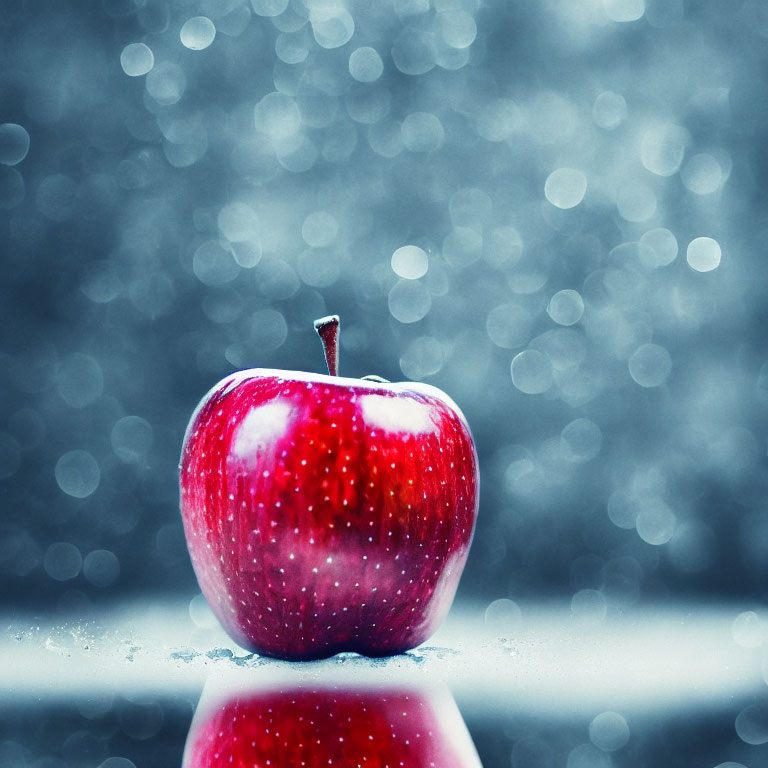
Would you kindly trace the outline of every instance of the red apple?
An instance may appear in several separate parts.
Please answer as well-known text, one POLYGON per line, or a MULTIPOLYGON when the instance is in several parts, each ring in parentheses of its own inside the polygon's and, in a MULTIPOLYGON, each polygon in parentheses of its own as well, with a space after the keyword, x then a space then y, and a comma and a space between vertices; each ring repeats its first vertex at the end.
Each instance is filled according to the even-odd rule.
POLYGON ((204 695, 196 713, 185 746, 182 768, 251 768, 256 765, 277 768, 317 768, 330 765, 351 766, 429 768, 481 768, 481 764, 461 716, 447 689, 379 688, 330 687, 297 685, 287 687, 235 692, 223 697, 204 695))
MULTIPOLYGON (((441 391, 431 386, 252 368, 230 375, 218 383, 203 399, 193 415, 184 440, 180 469, 181 510, 190 554, 201 589, 216 616, 237 643, 258 653, 288 659, 312 659, 350 650, 373 656, 399 653, 418 645, 433 633, 450 607, 470 547, 478 506, 478 474, 476 453, 467 423, 455 404, 441 391)), ((331 373, 335 373, 337 317, 319 321, 331 373)))

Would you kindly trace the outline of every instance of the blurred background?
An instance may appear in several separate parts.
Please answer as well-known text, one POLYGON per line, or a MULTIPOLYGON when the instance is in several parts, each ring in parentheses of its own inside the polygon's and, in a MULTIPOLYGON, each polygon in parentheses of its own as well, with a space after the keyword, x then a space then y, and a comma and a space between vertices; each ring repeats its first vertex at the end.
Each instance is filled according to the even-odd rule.
POLYGON ((321 372, 325 361, 311 321, 330 312, 341 314, 341 375, 427 381, 449 392, 466 414, 478 443, 482 474, 481 513, 460 596, 514 613, 514 601, 558 596, 595 622, 650 597, 764 599, 768 573, 766 438, 768 395, 766 229, 768 6, 761 0, 686 2, 679 0, 331 0, 4 0, 0 9, 0 468, 0 593, 5 607, 81 613, 129 597, 197 594, 178 511, 177 464, 183 432, 196 402, 231 370, 257 366, 321 372))

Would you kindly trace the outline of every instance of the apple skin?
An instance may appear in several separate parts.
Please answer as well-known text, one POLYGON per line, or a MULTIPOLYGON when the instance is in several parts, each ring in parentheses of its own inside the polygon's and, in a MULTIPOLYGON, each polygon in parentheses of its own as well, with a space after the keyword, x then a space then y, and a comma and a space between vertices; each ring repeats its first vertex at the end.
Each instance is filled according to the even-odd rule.
POLYGON ((469 733, 447 688, 428 690, 401 688, 308 687, 295 685, 279 689, 234 693, 228 698, 210 701, 204 694, 193 720, 185 747, 182 768, 251 768, 256 765, 277 768, 344 766, 408 766, 412 768, 482 768, 469 733))
POLYGON ((218 620, 239 645, 262 654, 292 660, 323 658, 345 650, 375 656, 396 654, 417 646, 436 630, 450 607, 468 554, 477 514, 479 481, 477 457, 468 425, 456 405, 441 391, 426 384, 399 384, 254 368, 227 376, 204 397, 191 419, 183 444, 180 468, 181 511, 190 555, 202 591, 218 620))

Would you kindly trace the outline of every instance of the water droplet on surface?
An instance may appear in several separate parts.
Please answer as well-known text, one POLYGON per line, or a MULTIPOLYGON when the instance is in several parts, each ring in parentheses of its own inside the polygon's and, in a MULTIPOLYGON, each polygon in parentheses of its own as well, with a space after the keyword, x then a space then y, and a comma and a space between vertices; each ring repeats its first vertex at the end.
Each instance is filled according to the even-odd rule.
POLYGON ((511 364, 512 381, 516 388, 527 394, 540 394, 547 391, 551 387, 553 380, 552 364, 548 357, 540 351, 529 349, 517 354, 511 364))
POLYGON ((121 66, 125 74, 132 77, 136 77, 145 75, 153 69, 155 61, 153 52, 145 43, 133 43, 125 46, 121 53, 120 58, 121 66))
POLYGON ((655 344, 649 343, 640 346, 629 359, 629 372, 635 382, 641 386, 648 388, 659 386, 665 382, 671 372, 672 366, 670 355, 665 348, 655 344))
POLYGON ((97 587, 102 588, 106 588, 112 585, 118 579, 120 572, 120 566, 118 558, 112 551, 104 549, 99 549, 90 552, 84 559, 82 568, 84 576, 88 582, 97 587))
POLYGON ((180 39, 183 45, 188 49, 197 51, 207 49, 213 42, 216 35, 216 28, 213 22, 208 17, 202 16, 196 16, 187 20, 180 29, 180 39))
POLYGON ((380 78, 383 72, 383 62, 380 55, 373 47, 359 47, 350 55, 349 62, 349 71, 352 77, 356 80, 363 83, 369 83, 374 82, 380 78))
POLYGON ((571 168, 560 168, 551 173, 546 180, 544 192, 547 200, 553 205, 561 209, 569 209, 578 205, 584 198, 587 187, 587 179, 581 171, 571 168))
POLYGON ((391 258, 391 266, 393 271, 400 277, 405 279, 414 280, 421 278, 428 272, 428 256, 426 252, 417 246, 411 245, 399 247, 394 253, 391 258))
POLYGON ((83 561, 79 549, 73 544, 66 542, 58 542, 49 546, 45 553, 43 560, 43 566, 47 574, 52 578, 58 581, 66 581, 76 578, 80 572, 83 561))
POLYGON ((627 118, 627 105, 623 96, 611 91, 604 91, 595 99, 592 112, 593 120, 597 126, 607 130, 614 130, 627 118))
POLYGON ((561 325, 568 326, 573 325, 579 321, 583 315, 585 306, 582 297, 576 290, 566 289, 560 291, 553 295, 547 307, 547 313, 553 321, 561 325))
POLYGON ((595 746, 607 752, 616 751, 626 745, 630 737, 630 731, 626 720, 621 714, 611 711, 606 711, 596 716, 589 725, 589 733, 590 739, 595 746))
POLYGON ((689 266, 696 271, 701 272, 708 272, 714 270, 720 265, 721 257, 721 249, 719 243, 712 238, 706 237, 699 237, 691 241, 688 246, 686 256, 689 266))
POLYGON ((29 150, 30 144, 30 138, 28 133, 23 126, 13 123, 0 124, 0 163, 8 166, 12 166, 21 162, 26 156, 29 150))

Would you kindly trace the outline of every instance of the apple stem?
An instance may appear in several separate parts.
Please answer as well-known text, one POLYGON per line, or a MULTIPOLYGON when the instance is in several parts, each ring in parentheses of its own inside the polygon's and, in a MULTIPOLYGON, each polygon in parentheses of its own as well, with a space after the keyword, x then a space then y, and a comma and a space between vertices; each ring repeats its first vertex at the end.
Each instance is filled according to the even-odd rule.
POLYGON ((314 327, 321 339, 323 344, 328 371, 331 376, 338 376, 339 345, 338 337, 339 331, 339 315, 333 315, 315 320, 314 327))

